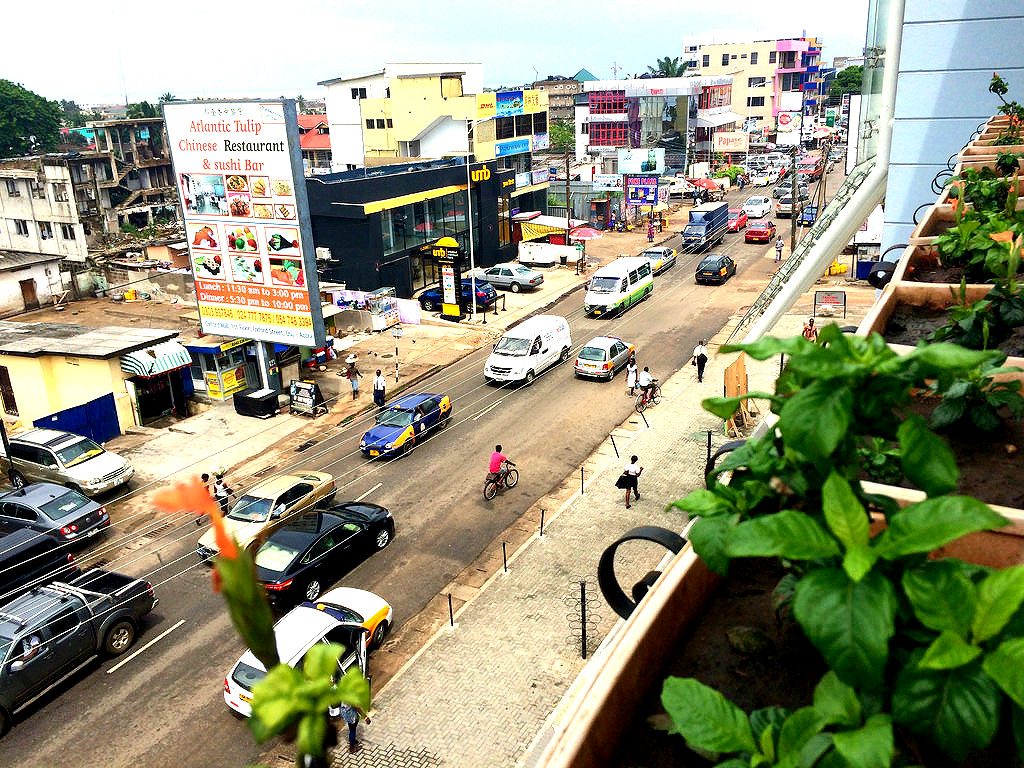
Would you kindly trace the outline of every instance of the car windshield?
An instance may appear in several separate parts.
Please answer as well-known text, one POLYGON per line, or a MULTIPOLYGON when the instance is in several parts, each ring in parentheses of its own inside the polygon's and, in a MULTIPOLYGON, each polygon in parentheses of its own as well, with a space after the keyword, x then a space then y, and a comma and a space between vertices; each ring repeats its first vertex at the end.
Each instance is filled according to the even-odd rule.
POLYGON ((587 346, 581 349, 578 357, 582 360, 595 361, 604 361, 606 358, 606 350, 596 347, 587 346))
POLYGON ((56 454, 61 463, 65 467, 70 467, 85 461, 95 456, 103 453, 104 449, 88 438, 83 438, 71 444, 56 450, 56 454))
POLYGON ((785 197, 780 200, 780 204, 785 206, 789 205, 793 205, 792 204, 793 201, 791 197, 785 197))
POLYGON ((252 691, 254 685, 267 676, 265 671, 251 666, 240 661, 232 671, 231 677, 233 681, 247 691, 252 691))
POLYGON ((71 516, 82 509, 90 503, 89 499, 77 492, 69 489, 65 494, 40 505, 40 509, 52 520, 57 520, 71 516))
POLYGON ((702 236, 704 233, 704 225, 688 225, 684 230, 683 235, 702 236))
POLYGON ((267 520, 271 511, 272 499, 243 495, 236 503, 227 516, 234 520, 249 522, 263 522, 267 520))
POLYGON ((256 553, 255 562, 257 566, 276 573, 284 573, 300 552, 299 549, 285 545, 279 542, 271 540, 263 544, 256 553))
POLYGON ((719 267, 719 257, 707 257, 702 260, 698 266, 697 270, 704 269, 711 269, 719 267))
POLYGON ((739 218, 740 212, 734 212, 730 211, 729 214, 729 219, 732 220, 736 220, 739 218))
POLYGON ((515 273, 521 275, 525 276, 529 276, 533 274, 532 270, 528 268, 523 266, 515 267, 515 273))
POLYGON ((655 261, 664 258, 664 252, 656 250, 648 250, 643 253, 643 255, 650 260, 655 261))
POLYGON ((413 422, 413 412, 396 409, 390 409, 378 415, 376 419, 376 423, 382 426, 399 427, 410 426, 413 422))
POLYGON ((501 355, 512 356, 526 356, 529 352, 532 343, 530 340, 504 336, 499 339, 494 348, 494 352, 501 355))
POLYGON ((595 277, 591 282, 589 290, 595 293, 612 293, 619 290, 621 278, 617 277, 595 277))

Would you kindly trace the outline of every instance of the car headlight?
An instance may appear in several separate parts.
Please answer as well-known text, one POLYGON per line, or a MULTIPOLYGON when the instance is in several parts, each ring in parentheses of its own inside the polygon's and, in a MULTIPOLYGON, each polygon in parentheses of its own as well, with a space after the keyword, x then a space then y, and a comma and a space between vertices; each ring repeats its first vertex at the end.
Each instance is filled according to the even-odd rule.
POLYGON ((385 443, 384 448, 386 449, 390 449, 393 447, 392 443, 388 442, 389 443, 385 443))
POLYGON ((366 439, 364 439, 360 441, 360 448, 365 448, 367 444, 365 440, 366 439))

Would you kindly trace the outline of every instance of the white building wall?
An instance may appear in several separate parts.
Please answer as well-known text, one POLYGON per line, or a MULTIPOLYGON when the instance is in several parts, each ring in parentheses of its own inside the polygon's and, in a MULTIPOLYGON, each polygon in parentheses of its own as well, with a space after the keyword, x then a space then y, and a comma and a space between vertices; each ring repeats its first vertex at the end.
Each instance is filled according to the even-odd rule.
POLYGON ((440 123, 420 139, 420 156, 427 158, 440 158, 446 155, 462 153, 468 150, 468 131, 466 121, 447 120, 440 123))
POLYGON ((964 146, 979 125, 995 114, 1000 101, 986 90, 994 70, 999 72, 1011 85, 1007 100, 1024 101, 1024 58, 1020 53, 1020 41, 1024 38, 1024 4, 1017 0, 906 0, 886 200, 882 251, 894 244, 905 243, 915 226, 913 219, 916 208, 937 198, 930 185, 937 172, 947 168, 947 160, 964 146))
POLYGON ((0 316, 22 311, 25 309, 20 281, 34 280, 38 302, 42 305, 47 303, 51 300, 52 290, 60 290, 60 278, 56 263, 32 265, 23 269, 0 272, 0 316))
POLYGON ((0 169, 0 248, 53 255, 84 263, 88 251, 84 228, 78 218, 69 170, 66 166, 44 165, 43 198, 34 196, 31 183, 37 179, 36 172, 18 169, 0 169), (9 194, 7 179, 13 180, 18 195, 9 194), (27 234, 18 232, 18 221, 25 222, 27 234), (62 189, 67 202, 57 201, 58 189, 62 189))

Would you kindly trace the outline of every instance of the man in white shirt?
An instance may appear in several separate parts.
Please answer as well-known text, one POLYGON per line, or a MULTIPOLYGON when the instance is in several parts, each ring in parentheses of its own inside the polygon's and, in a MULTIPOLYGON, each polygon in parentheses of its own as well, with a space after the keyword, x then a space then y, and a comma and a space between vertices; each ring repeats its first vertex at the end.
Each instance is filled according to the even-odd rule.
POLYGON ((641 372, 637 375, 637 385, 645 397, 649 396, 649 392, 653 385, 653 378, 650 373, 649 368, 645 366, 641 372))
POLYGON ((693 355, 691 361, 697 368, 698 382, 702 382, 705 366, 708 359, 708 354, 707 341, 703 339, 698 342, 693 351, 693 355))
POLYGON ((377 369, 375 377, 373 381, 373 397, 375 405, 379 407, 384 407, 385 401, 386 381, 382 374, 381 370, 377 369))

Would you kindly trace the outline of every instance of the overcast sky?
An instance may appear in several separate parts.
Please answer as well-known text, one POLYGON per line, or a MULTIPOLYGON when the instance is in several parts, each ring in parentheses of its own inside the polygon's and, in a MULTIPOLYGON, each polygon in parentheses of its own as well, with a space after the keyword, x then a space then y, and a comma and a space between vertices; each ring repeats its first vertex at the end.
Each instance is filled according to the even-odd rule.
POLYGON ((81 104, 153 101, 167 91, 179 98, 323 96, 319 81, 378 68, 387 61, 481 61, 487 86, 517 85, 554 74, 571 76, 583 67, 602 78, 640 73, 661 56, 681 56, 684 39, 721 42, 809 35, 824 38, 823 59, 862 53, 868 0, 818 3, 754 0, 692 3, 679 0, 647 0, 639 3, 563 0, 453 2, 449 0, 337 0, 210 2, 108 4, 102 12, 85 3, 53 0, 44 4, 14 2, 4 8, 4 59, 0 75, 52 100, 71 99, 81 104))

